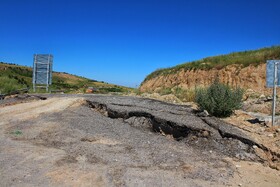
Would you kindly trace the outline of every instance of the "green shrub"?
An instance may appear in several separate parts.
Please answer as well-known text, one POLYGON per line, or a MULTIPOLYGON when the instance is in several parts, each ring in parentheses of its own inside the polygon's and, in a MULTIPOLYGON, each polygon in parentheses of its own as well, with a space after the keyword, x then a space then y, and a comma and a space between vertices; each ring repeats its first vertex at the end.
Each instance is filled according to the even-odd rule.
POLYGON ((239 88, 233 89, 232 89, 227 85, 221 83, 217 80, 215 80, 214 83, 207 88, 201 88, 196 90, 196 93, 195 100, 201 110, 206 110, 212 115, 218 117, 226 117, 230 116, 233 112, 235 110, 240 108, 241 106, 242 98, 243 94, 243 90, 239 88))
POLYGON ((25 85, 20 85, 16 79, 10 79, 9 77, 3 76, 5 77, 0 77, 0 94, 7 94, 13 91, 26 87, 25 85))

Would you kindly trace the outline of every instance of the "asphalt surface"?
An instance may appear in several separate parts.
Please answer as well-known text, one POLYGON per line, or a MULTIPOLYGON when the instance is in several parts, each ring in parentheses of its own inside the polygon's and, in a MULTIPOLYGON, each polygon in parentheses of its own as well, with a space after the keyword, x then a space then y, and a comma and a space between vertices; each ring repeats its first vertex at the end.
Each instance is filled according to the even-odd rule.
POLYGON ((47 98, 57 104, 66 98, 77 98, 77 100, 62 109, 51 112, 43 112, 33 118, 19 119, 12 115, 1 122, 0 151, 0 186, 207 186, 211 185, 218 186, 231 185, 231 181, 236 171, 236 167, 227 158, 231 158, 259 162, 263 162, 255 154, 252 146, 261 146, 234 127, 213 117, 199 117, 190 107, 183 105, 174 105, 154 100, 132 97, 90 95, 86 96, 74 95, 48 95, 47 98))

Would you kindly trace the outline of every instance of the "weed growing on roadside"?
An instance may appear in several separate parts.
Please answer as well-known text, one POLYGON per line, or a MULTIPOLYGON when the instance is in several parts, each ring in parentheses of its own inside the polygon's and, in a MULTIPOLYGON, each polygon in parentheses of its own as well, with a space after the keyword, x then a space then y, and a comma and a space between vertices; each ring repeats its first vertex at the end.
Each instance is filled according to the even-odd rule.
POLYGON ((22 133, 22 131, 18 130, 11 132, 11 134, 16 135, 21 135, 22 133))
POLYGON ((196 93, 195 100, 201 110, 206 110, 212 115, 218 117, 226 117, 230 116, 233 112, 235 110, 240 108, 242 103, 243 91, 243 90, 239 88, 233 89, 231 88, 227 85, 220 83, 217 78, 208 88, 201 88, 196 90, 196 93))

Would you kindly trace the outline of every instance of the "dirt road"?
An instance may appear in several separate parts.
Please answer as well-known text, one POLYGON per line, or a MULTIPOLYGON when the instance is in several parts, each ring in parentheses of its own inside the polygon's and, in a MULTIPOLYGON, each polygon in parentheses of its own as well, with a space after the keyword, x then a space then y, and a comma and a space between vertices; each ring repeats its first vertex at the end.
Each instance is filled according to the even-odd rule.
POLYGON ((239 186, 280 186, 280 172, 264 165, 265 161, 260 158, 255 154, 253 146, 262 147, 249 137, 245 137, 242 131, 232 127, 216 119, 199 117, 188 106, 173 105, 153 100, 129 97, 107 96, 53 96, 45 100, 39 100, 7 106, 0 107, 0 186, 239 186))

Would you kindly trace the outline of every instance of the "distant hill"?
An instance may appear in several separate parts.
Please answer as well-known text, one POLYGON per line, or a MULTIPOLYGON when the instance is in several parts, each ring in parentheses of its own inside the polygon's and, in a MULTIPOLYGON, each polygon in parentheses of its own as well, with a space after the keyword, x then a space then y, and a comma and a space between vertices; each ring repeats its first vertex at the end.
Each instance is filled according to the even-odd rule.
MULTIPOLYGON (((53 72, 52 84, 50 88, 52 90, 61 90, 67 93, 85 93, 88 87, 92 87, 95 93, 121 92, 128 92, 133 89, 127 87, 106 83, 102 81, 101 82, 83 77, 70 74, 63 72, 53 72)), ((30 87, 28 88, 32 88, 32 68, 30 67, 13 64, 8 63, 0 62, 0 93, 4 94, 9 93, 15 90, 30 87)))
POLYGON ((155 71, 148 75, 142 83, 141 82, 140 90, 144 92, 162 92, 162 91, 170 93, 175 90, 181 89, 186 90, 194 89, 196 87, 200 87, 207 86, 212 83, 215 78, 218 77, 220 81, 233 86, 239 86, 245 89, 252 89, 261 93, 268 93, 269 91, 266 87, 265 83, 266 69, 266 60, 280 59, 280 46, 274 46, 255 50, 246 51, 240 52, 236 52, 225 55, 216 56, 204 58, 200 60, 195 61, 178 65, 174 67, 161 69, 155 71))

